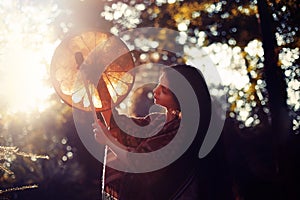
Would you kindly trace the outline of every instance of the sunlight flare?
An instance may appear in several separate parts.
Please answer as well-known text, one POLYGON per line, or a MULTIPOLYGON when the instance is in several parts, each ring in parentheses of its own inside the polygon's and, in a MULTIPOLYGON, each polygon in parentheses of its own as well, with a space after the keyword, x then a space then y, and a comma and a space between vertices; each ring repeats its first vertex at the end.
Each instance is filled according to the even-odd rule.
POLYGON ((54 50, 57 43, 54 39, 50 24, 57 15, 58 11, 53 4, 43 4, 43 9, 40 5, 12 0, 10 1, 4 1, 0 3, 0 9, 2 13, 3 19, 0 25, 1 40, 0 55, 0 69, 1 73, 0 86, 0 103, 5 109, 7 113, 13 114, 17 112, 24 112, 29 113, 33 111, 43 112, 50 105, 49 96, 55 92, 47 82, 48 76, 47 68, 54 50))

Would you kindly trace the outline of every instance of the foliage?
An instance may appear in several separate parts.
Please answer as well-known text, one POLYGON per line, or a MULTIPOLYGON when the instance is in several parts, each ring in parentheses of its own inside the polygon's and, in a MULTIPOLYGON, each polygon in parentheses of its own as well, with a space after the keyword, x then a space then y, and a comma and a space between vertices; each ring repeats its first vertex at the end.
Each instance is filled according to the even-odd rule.
MULTIPOLYGON (((260 27, 260 21, 257 4, 257 1, 248 1, 244 0, 228 1, 166 1, 163 0, 159 1, 149 1, 142 3, 138 1, 120 1, 116 2, 112 1, 108 1, 101 16, 115 25, 110 30, 116 34, 121 31, 129 28, 154 26, 155 27, 163 27, 179 31, 188 36, 188 40, 196 41, 195 47, 199 49, 222 44, 224 53, 231 59, 230 64, 226 66, 226 58, 221 59, 216 64, 219 68, 226 67, 232 70, 237 70, 243 76, 248 79, 248 83, 244 84, 242 88, 229 83, 224 87, 228 87, 228 101, 230 105, 229 115, 241 122, 240 127, 247 127, 254 126, 262 122, 267 123, 270 116, 268 101, 268 92, 266 86, 264 70, 264 54, 262 46, 262 37, 260 27), (126 15, 125 7, 132 10, 133 15, 126 15), (234 64, 235 57, 240 57, 239 65, 234 64), (139 21, 134 21, 132 16, 140 16, 139 21), (231 53, 225 52, 228 49, 232 49, 231 53), (129 24, 133 22, 136 24, 129 24)), ((286 99, 289 106, 290 112, 294 120, 294 133, 299 133, 299 126, 297 122, 299 119, 299 81, 298 73, 299 69, 299 36, 296 34, 299 33, 299 15, 297 11, 299 5, 293 1, 270 1, 269 4, 274 21, 274 34, 276 35, 277 43, 275 51, 279 54, 279 65, 285 72, 285 79, 287 83, 288 99, 286 99)), ((219 52, 208 52, 217 56, 219 52)))

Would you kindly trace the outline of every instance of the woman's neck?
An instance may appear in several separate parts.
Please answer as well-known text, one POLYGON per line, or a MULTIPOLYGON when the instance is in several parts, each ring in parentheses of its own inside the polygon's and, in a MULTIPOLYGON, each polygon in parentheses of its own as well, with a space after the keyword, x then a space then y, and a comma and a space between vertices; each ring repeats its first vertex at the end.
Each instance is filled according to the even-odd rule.
POLYGON ((179 111, 175 109, 167 109, 166 115, 167 117, 167 122, 171 121, 172 120, 178 116, 179 116, 180 111, 179 111))

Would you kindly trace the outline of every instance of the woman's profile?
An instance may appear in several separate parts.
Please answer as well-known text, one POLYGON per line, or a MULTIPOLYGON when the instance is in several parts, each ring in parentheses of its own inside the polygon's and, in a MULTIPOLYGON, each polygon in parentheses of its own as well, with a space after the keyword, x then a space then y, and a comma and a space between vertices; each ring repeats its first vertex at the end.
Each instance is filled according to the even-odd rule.
MULTIPOLYGON (((196 68, 189 65, 182 64, 164 68, 158 84, 153 91, 154 103, 165 108, 165 113, 151 113, 144 117, 135 118, 122 115, 117 120, 112 117, 109 131, 101 122, 92 125, 94 128, 95 138, 99 143, 108 145, 111 150, 117 158, 129 165, 134 165, 133 161, 113 147, 115 145, 124 149, 129 152, 144 153, 157 151, 170 143, 179 131, 183 131, 186 137, 190 137, 191 131, 196 130, 195 137, 192 138, 192 142, 175 161, 164 167, 156 170, 143 173, 132 173, 119 171, 112 168, 106 167, 104 194, 104 199, 126 199, 124 200, 140 199, 203 199, 203 194, 200 177, 206 172, 201 171, 201 161, 198 157, 199 150, 209 125, 211 116, 211 101, 209 92, 205 81, 200 71, 196 68), (119 127, 120 123, 126 126, 126 124, 132 124, 132 120, 138 127, 147 127, 144 131, 145 137, 140 137, 135 135, 135 127, 128 127, 125 131, 119 127), (194 92, 195 96, 189 96, 187 92, 178 80, 179 76, 188 82, 194 92), (200 116, 192 126, 188 123, 189 119, 185 119, 190 116, 200 116), (189 104, 187 111, 182 110, 184 106, 182 102, 184 98, 184 104, 189 104), (155 134, 150 134, 153 129, 158 130, 155 134), (190 115, 194 112, 199 115, 190 115), (197 102, 197 104, 189 102, 197 102), (107 134, 105 138, 103 134, 107 134)), ((173 148, 182 148, 179 143, 173 148)), ((160 162, 158 159, 148 162, 160 162)))

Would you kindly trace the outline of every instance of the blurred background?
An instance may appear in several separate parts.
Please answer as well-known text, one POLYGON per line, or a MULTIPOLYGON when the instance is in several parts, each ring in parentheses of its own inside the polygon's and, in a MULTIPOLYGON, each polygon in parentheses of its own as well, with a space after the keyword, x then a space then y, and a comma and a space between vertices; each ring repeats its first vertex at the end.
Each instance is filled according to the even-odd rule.
MULTIPOLYGON (((0 5, 0 141, 0 199, 100 199, 101 176, 102 164, 90 155, 80 141, 75 128, 71 108, 62 102, 54 90, 50 78, 49 71, 53 53, 62 40, 69 32, 91 28, 98 28, 116 35, 127 30, 142 27, 150 27, 167 28, 180 32, 177 43, 182 45, 183 56, 161 50, 155 49, 155 41, 145 41, 140 38, 130 38, 142 50, 133 52, 136 65, 151 63, 169 64, 186 62, 191 63, 209 57, 221 75, 222 85, 210 91, 213 98, 226 93, 226 105, 221 105, 226 112, 226 119, 222 135, 216 149, 208 157, 221 156, 217 152, 222 149, 223 166, 222 170, 230 183, 229 187, 235 199, 299 199, 300 175, 300 140, 300 84, 299 51, 300 41, 299 26, 300 16, 299 11, 300 3, 295 0, 223 0, 219 1, 179 0, 47 0, 1 0, 0 5), (37 185, 37 188, 26 189, 21 187, 37 185), (9 191, 14 188, 19 191, 9 191)), ((139 82, 159 77, 159 72, 150 66, 148 71, 138 75, 132 99, 120 104, 120 109, 127 113, 137 116, 144 116, 148 111, 138 109, 138 103, 148 102, 150 108, 152 101, 151 91, 154 85, 140 87, 139 82)), ((209 84, 210 89, 216 85, 209 84)))

